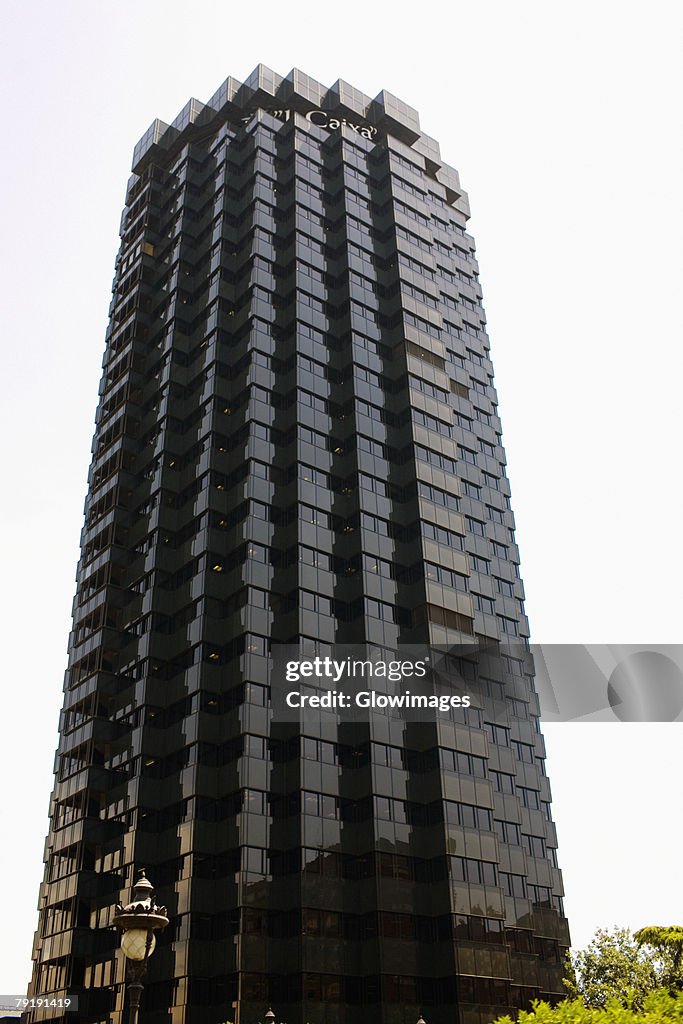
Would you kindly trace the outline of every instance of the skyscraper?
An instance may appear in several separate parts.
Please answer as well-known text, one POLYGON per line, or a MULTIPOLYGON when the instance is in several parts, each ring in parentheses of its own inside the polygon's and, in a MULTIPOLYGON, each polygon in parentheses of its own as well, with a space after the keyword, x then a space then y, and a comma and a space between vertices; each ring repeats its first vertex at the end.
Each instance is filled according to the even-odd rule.
POLYGON ((170 126, 156 120, 136 148, 123 214, 89 479, 31 992, 37 996, 78 995, 78 1021, 122 1024, 124 962, 112 924, 115 903, 127 900, 137 867, 145 867, 172 919, 152 959, 142 1009, 149 1024, 257 1024, 270 1003, 287 1024, 369 1021, 479 1024, 536 996, 561 997, 562 955, 568 941, 525 617, 503 448, 466 195, 412 109, 384 91, 373 101, 342 81, 327 89, 295 69, 284 79, 260 65, 244 84, 228 79, 206 105, 192 99, 170 126), (275 651, 409 652, 427 645, 452 657, 477 695, 470 705, 419 718, 386 708, 355 716, 315 709, 290 720, 272 709, 275 651), (483 672, 476 651, 493 651, 497 667, 483 672))

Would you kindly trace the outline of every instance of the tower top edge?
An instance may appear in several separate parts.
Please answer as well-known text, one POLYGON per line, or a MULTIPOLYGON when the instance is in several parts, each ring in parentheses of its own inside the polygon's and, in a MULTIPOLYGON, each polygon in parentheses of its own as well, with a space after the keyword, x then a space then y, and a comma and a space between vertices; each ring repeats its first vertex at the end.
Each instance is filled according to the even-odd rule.
MULTIPOLYGON (((229 76, 207 102, 191 97, 170 125, 156 118, 134 147, 132 170, 136 173, 145 165, 152 151, 172 150, 199 132, 209 131, 223 120, 243 121, 261 109, 278 115, 295 112, 310 117, 320 111, 320 117, 333 114, 355 128, 354 120, 369 128, 365 138, 391 138, 407 146, 424 161, 433 175, 453 187, 457 179, 457 171, 441 162, 439 144, 421 131, 418 111, 386 90, 381 90, 373 99, 343 80, 338 78, 331 86, 325 86, 295 67, 284 77, 262 64, 258 64, 244 82, 229 76)), ((456 190, 463 194, 457 183, 456 190)))

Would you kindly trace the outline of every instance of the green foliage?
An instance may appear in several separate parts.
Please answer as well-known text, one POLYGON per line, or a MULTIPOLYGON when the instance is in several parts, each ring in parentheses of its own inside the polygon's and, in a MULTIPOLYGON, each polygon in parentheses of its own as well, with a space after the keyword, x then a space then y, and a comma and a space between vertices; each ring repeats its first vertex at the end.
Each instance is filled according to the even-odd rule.
POLYGON ((683 949, 683 926, 647 926, 634 933, 634 937, 639 944, 646 944, 658 948, 666 948, 678 951, 679 955, 683 949))
POLYGON ((653 955, 651 948, 640 945, 629 930, 616 928, 612 932, 600 928, 587 948, 568 958, 566 986, 572 999, 580 998, 587 1007, 603 1008, 610 1000, 616 1000, 623 1006, 641 1009, 648 994, 661 987, 658 958, 653 955))
POLYGON ((634 934, 635 941, 642 947, 651 949, 653 957, 656 961, 659 984, 666 988, 672 993, 683 991, 683 926, 648 926, 641 929, 634 934))
MULTIPOLYGON (((544 1002, 534 1002, 532 1012, 521 1011, 518 1018, 519 1024, 665 1024, 665 1022, 683 1022, 683 994, 679 993, 673 996, 661 989, 645 996, 641 1010, 624 1005, 619 1000, 610 1000, 605 1006, 599 1007, 586 1006, 583 999, 566 1000, 554 1007, 544 1002)), ((509 1015, 498 1019, 494 1024, 514 1024, 509 1015)))

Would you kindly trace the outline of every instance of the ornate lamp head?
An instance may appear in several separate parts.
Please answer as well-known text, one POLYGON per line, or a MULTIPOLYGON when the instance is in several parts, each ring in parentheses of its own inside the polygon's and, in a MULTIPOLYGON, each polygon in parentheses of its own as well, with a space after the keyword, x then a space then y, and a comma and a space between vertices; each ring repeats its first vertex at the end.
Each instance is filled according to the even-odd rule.
POLYGON ((113 924, 123 930, 122 948, 126 957, 131 960, 138 961, 146 960, 155 948, 154 930, 161 930, 169 924, 166 907, 157 905, 154 894, 155 890, 151 882, 147 879, 144 869, 141 869, 139 878, 133 887, 133 900, 127 905, 117 904, 113 924))

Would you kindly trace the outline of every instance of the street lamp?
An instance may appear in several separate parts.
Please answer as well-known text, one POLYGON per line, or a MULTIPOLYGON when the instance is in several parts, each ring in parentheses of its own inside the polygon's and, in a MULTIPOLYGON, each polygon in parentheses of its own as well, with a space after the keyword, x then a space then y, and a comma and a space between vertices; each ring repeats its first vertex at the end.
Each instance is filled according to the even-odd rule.
POLYGON ((146 973, 148 958, 153 953, 156 943, 153 931, 165 928, 169 922, 166 907, 157 906, 154 887, 146 877, 144 869, 141 869, 139 878, 133 888, 133 900, 125 906, 118 903, 113 921, 115 926, 122 929, 121 947, 126 958, 126 985, 129 996, 129 1024, 137 1024, 140 999, 143 988, 143 979, 146 973))

